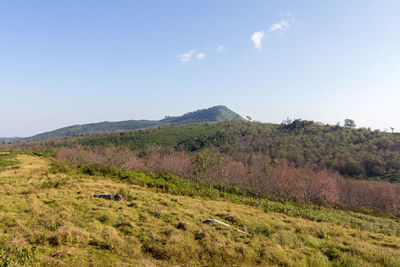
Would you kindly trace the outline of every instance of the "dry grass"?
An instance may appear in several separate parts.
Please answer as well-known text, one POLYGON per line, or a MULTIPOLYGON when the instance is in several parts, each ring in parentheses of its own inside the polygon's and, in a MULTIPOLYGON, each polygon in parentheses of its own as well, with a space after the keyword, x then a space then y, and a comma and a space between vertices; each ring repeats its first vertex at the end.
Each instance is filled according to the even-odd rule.
POLYGON ((15 247, 36 247, 34 262, 42 265, 63 266, 89 266, 93 265, 106 266, 164 266, 168 265, 187 266, 243 266, 266 265, 303 266, 330 266, 335 265, 358 266, 400 266, 400 238, 353 228, 296 218, 274 212, 266 212, 260 208, 223 201, 210 200, 198 197, 176 196, 158 193, 152 190, 102 177, 96 177, 84 175, 72 176, 65 174, 50 174, 48 161, 43 158, 21 154, 17 158, 20 168, 16 169, 8 169, 0 173, 0 242, 15 247), (233 229, 222 226, 202 223, 206 218, 214 218, 233 225, 238 228, 247 231, 250 235, 243 234, 233 229), (120 193, 125 199, 121 202, 112 201, 91 197, 96 193, 120 193))
POLYGON ((30 155, 21 154, 16 158, 19 163, 9 166, 5 167, 5 169, 0 172, 0 177, 6 177, 13 176, 17 178, 29 176, 33 175, 37 176, 45 173, 48 168, 48 161, 42 158, 30 156, 30 155))

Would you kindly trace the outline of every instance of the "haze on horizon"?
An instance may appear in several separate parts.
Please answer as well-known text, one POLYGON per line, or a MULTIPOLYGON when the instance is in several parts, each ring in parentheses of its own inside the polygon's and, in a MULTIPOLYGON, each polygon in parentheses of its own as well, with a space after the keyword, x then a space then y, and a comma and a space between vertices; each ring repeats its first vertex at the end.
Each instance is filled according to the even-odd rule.
POLYGON ((32 2, 8 1, 1 2, 0 31, 0 92, 1 96, 0 137, 28 136, 66 126, 93 122, 135 119, 161 119, 166 115, 181 115, 188 112, 217 105, 224 105, 243 116, 250 115, 254 120, 279 123, 286 118, 299 118, 333 124, 348 118, 355 120, 357 126, 400 131, 400 23, 400 1, 394 1, 279 1, 153 1, 39 1, 32 2))

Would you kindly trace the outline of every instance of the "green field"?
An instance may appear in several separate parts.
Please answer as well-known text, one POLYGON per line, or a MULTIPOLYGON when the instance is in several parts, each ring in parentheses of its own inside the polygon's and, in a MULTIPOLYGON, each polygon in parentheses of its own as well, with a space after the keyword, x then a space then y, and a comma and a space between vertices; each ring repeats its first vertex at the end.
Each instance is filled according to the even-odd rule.
POLYGON ((314 206, 302 206, 252 198, 245 195, 245 191, 232 189, 230 193, 220 191, 204 184, 197 187, 191 182, 167 173, 162 174, 133 171, 107 171, 85 166, 75 166, 27 153, 10 154, 1 153, 2 161, 15 162, 4 167, 0 173, 1 188, 0 213, 0 229, 1 259, 3 264, 64 266, 69 265, 88 266, 92 265, 107 266, 249 266, 261 265, 298 266, 400 266, 400 223, 397 219, 376 217, 350 212, 314 206), (119 202, 91 197, 99 193, 121 194, 125 200, 119 202), (246 232, 242 233, 232 228, 220 225, 202 223, 209 218, 220 220, 246 232))

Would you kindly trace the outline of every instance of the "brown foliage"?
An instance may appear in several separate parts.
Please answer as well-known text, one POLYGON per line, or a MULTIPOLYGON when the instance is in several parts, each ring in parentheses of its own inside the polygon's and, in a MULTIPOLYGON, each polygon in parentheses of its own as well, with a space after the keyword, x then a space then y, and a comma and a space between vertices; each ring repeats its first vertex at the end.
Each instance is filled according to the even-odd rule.
MULTIPOLYGON (((193 154, 174 150, 165 150, 154 148, 150 149, 145 153, 140 154, 127 148, 112 146, 96 148, 90 148, 78 146, 54 148, 55 157, 60 160, 88 164, 98 164, 127 169, 141 169, 145 168, 152 171, 168 171, 187 178, 203 179, 211 183, 218 183, 242 186, 248 187, 256 197, 266 197, 288 201, 298 201, 307 204, 319 204, 326 205, 339 204, 344 208, 356 210, 360 208, 365 208, 375 212, 390 213, 400 215, 400 185, 384 182, 347 179, 337 173, 324 169, 313 170, 309 168, 298 168, 284 161, 278 162, 261 155, 249 154, 236 159, 224 154, 209 152, 205 152, 193 154)), ((39 143, 27 144, 15 148, 37 151, 44 151, 44 147, 39 143)), ((14 145, 10 144, 8 148, 12 149, 14 145)))
POLYGON ((339 191, 339 203, 340 203, 347 208, 354 209, 362 207, 370 209, 376 212, 385 212, 400 215, 400 190, 398 185, 385 182, 354 180, 341 178, 337 179, 339 191))

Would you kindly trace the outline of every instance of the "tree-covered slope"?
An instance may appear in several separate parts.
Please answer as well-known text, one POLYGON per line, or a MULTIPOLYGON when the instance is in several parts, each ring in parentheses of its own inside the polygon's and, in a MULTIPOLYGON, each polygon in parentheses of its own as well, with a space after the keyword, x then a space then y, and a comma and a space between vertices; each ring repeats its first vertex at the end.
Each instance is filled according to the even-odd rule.
POLYGON ((130 130, 140 129, 166 125, 178 125, 194 123, 212 122, 229 121, 234 120, 241 121, 246 120, 225 106, 216 106, 206 109, 198 110, 193 112, 187 113, 181 116, 173 117, 168 116, 161 120, 131 120, 115 122, 103 122, 69 126, 52 131, 39 134, 28 139, 35 140, 42 140, 68 136, 92 134, 97 133, 130 130))
POLYGON ((245 119, 225 106, 220 105, 216 106, 210 108, 184 114, 184 115, 176 117, 168 117, 160 121, 163 125, 168 124, 172 124, 176 125, 194 123, 210 122, 231 121, 244 121, 245 119))
POLYGON ((42 140, 70 136, 108 132, 116 131, 131 130, 150 127, 157 125, 157 121, 139 120, 127 120, 129 121, 113 122, 103 122, 87 124, 79 125, 75 125, 62 128, 52 131, 39 134, 34 136, 28 139, 35 140, 42 140))
MULTIPOLYGON (((400 182, 400 134, 375 131, 365 128, 355 129, 357 128, 324 125, 310 121, 296 120, 290 123, 282 124, 276 124, 242 121, 233 121, 185 125, 181 126, 169 126, 140 130, 88 135, 41 143, 41 146, 45 146, 51 150, 56 146, 80 145, 84 147, 99 147, 113 145, 143 151, 153 146, 162 147, 166 149, 184 150, 188 152, 200 151, 204 149, 211 149, 233 157, 239 161, 255 155, 261 155, 268 161, 285 160, 297 167, 318 168, 326 168, 340 172, 342 175, 355 178, 382 180, 393 182, 400 182)), ((14 146, 27 147, 33 143, 21 143, 14 146)))
POLYGON ((74 143, 85 146, 105 146, 110 145, 127 146, 135 150, 143 150, 152 146, 159 146, 192 152, 208 148, 215 149, 222 153, 241 159, 249 155, 263 155, 272 160, 277 159, 285 159, 296 166, 307 167, 323 167, 339 171, 342 175, 358 178, 366 178, 381 179, 393 182, 400 182, 400 134, 375 131, 363 128, 359 129, 326 125, 322 125, 311 121, 303 121, 297 120, 289 124, 272 124, 252 122, 231 122, 211 123, 160 128, 100 135, 84 136, 64 141, 59 145, 74 143))

